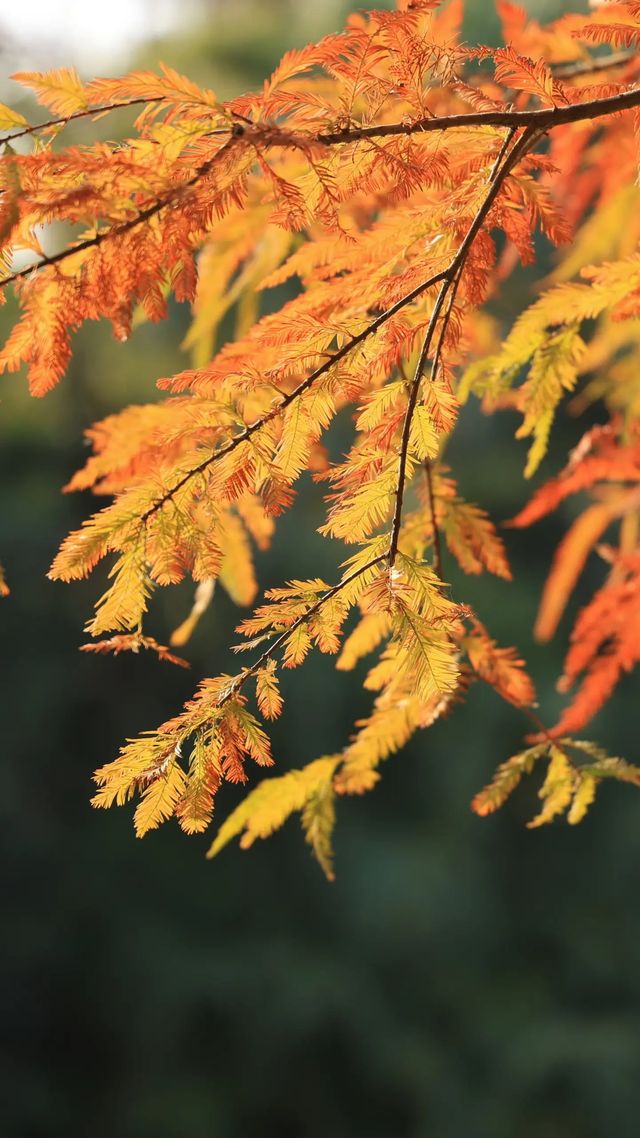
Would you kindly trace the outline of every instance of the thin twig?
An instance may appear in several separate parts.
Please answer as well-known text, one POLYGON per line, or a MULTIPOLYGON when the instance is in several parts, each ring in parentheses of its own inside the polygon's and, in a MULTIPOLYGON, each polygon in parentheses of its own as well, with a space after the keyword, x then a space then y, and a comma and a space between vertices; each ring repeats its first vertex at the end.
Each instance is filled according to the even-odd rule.
MULTIPOLYGON (((452 280, 446 308, 442 320, 437 345, 434 353, 430 377, 430 383, 435 383, 445 340, 462 274, 462 265, 452 280)), ((442 580, 442 566, 440 532, 438 528, 432 482, 431 462, 427 457, 423 463, 426 477, 432 523, 434 543, 434 566, 437 576, 442 580)), ((496 168, 494 165, 489 181, 493 181, 496 174, 496 168)), ((501 150, 501 155, 506 151, 506 144, 501 150)), ((513 132, 509 132, 510 137, 513 132)))
MULTIPOLYGON (((2 136, 0 143, 10 143, 17 139, 43 131, 49 130, 59 126, 64 126, 70 122, 85 118, 98 116, 117 110, 139 105, 148 105, 164 102, 181 102, 173 96, 164 95, 160 96, 140 97, 89 107, 66 116, 56 117, 40 123, 30 125, 2 136)), ((252 126, 252 120, 238 112, 224 108, 226 112, 234 118, 252 126)), ((229 125, 218 131, 207 131, 207 136, 231 129, 229 125)), ((213 115, 216 108, 209 107, 213 115)))
POLYGON ((209 159, 199 165, 191 177, 175 186, 166 194, 125 222, 101 231, 92 237, 78 242, 49 256, 44 256, 37 262, 14 272, 0 280, 0 288, 36 273, 40 269, 58 264, 71 256, 90 248, 99 246, 107 240, 123 235, 155 216, 169 206, 173 205, 184 192, 190 189, 211 171, 215 164, 242 136, 242 131, 234 133, 209 159))
POLYGON ((442 285, 438 294, 416 366, 409 393, 401 437, 397 479, 396 483, 394 512, 391 527, 388 557, 389 567, 393 568, 398 548, 402 514, 410 436, 414 410, 416 405, 425 364, 428 357, 440 312, 446 298, 450 283, 448 278, 442 285))
POLYGON ((119 109, 137 105, 146 105, 165 101, 166 96, 156 96, 154 97, 141 97, 111 103, 93 107, 78 111, 66 116, 55 118, 36 124, 30 125, 5 135, 0 139, 0 143, 12 142, 16 139, 42 131, 52 129, 58 126, 63 126, 72 121, 99 115, 119 109))
MULTIPOLYGON (((17 139, 43 131, 47 131, 74 121, 98 116, 120 109, 141 105, 150 105, 155 103, 175 101, 169 96, 150 96, 135 98, 94 106, 36 124, 28 125, 15 131, 3 135, 0 142, 12 142, 17 139)), ((565 79, 587 75, 622 66, 638 58, 634 53, 619 51, 598 59, 587 60, 552 68, 554 78, 565 79)), ((328 137, 333 141, 344 140, 344 132, 336 132, 332 135, 322 135, 318 140, 326 142, 328 137)), ((230 111, 234 117, 251 124, 251 120, 234 111, 230 111)))
MULTIPOLYGON (((328 144, 355 141, 362 138, 407 134, 465 126, 502 125, 511 128, 509 138, 520 125, 527 127, 500 170, 500 176, 491 175, 490 188, 449 268, 422 283, 379 316, 361 333, 353 337, 264 416, 248 426, 228 443, 184 475, 176 484, 157 499, 141 518, 143 524, 192 478, 202 473, 213 463, 236 448, 283 411, 356 346, 378 330, 387 320, 434 284, 444 282, 436 301, 435 318, 429 330, 429 339, 421 358, 424 367, 439 313, 473 242, 498 194, 504 178, 514 164, 541 135, 556 126, 609 114, 640 105, 640 88, 606 99, 592 100, 586 103, 536 111, 486 112, 426 119, 412 124, 402 123, 317 135, 316 140, 328 144)), ((183 192, 191 188, 212 169, 215 162, 239 139, 249 139, 259 128, 254 125, 245 128, 238 123, 227 142, 198 168, 190 178, 125 223, 112 227, 0 280, 0 288, 37 272, 39 268, 51 266, 74 254, 130 231, 174 203, 183 192)), ((414 375, 401 446, 396 507, 391 535, 389 559, 392 565, 397 549, 411 421, 417 399, 422 373, 414 375)), ((279 144, 286 144, 286 138, 280 133, 279 144)))
POLYGON ((218 706, 222 706, 234 697, 243 685, 264 666, 280 648, 284 646, 291 635, 300 627, 308 622, 323 606, 326 602, 334 597, 346 587, 376 565, 386 560, 386 554, 381 554, 374 557, 358 569, 354 571, 324 593, 314 602, 282 632, 254 663, 243 671, 231 685, 220 701, 218 706))
POLYGON ((517 163, 535 143, 543 132, 540 128, 531 128, 522 134, 504 160, 498 174, 491 172, 488 191, 444 277, 444 281, 438 295, 416 367, 407 404, 401 437, 394 513, 391 527, 388 558, 390 569, 394 564, 399 541, 412 420, 418 397, 425 363, 429 354, 439 317, 450 292, 449 301, 433 362, 431 374, 432 382, 436 377, 439 358, 457 290, 469 251, 499 194, 505 178, 517 163))
POLYGON ((512 126, 508 129, 491 171, 489 178, 489 183, 493 182, 500 172, 500 168, 517 129, 518 128, 512 126))

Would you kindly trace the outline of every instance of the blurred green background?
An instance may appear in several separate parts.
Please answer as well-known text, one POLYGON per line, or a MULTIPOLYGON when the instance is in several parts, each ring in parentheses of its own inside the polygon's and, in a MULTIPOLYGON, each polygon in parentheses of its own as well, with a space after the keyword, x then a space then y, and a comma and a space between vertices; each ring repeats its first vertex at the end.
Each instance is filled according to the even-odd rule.
MULTIPOLYGON (((468 802, 499 762, 518 749, 525 724, 486 689, 390 761, 374 794, 338 803, 337 883, 326 884, 294 825, 246 854, 232 847, 211 864, 203 859, 209 837, 186 839, 172 823, 137 843, 128 809, 96 814, 89 806, 91 770, 114 756, 121 741, 176 711, 201 677, 231 668, 228 646, 239 613, 220 595, 192 641, 190 675, 144 657, 91 658, 76 651, 102 581, 67 587, 44 578, 59 541, 93 508, 90 498, 61 496, 60 488, 84 458, 82 431, 90 422, 124 404, 153 397, 155 379, 185 365, 178 348, 189 314, 176 305, 167 324, 139 328, 125 347, 100 325, 79 336, 70 375, 44 402, 29 400, 23 377, 3 378, 0 412, 1 514, 0 550, 13 590, 0 612, 4 665, 2 824, 6 839, 3 1135, 7 1138, 258 1138, 361 1138, 597 1138, 638 1134, 640 1107, 639 799, 632 788, 605 787, 593 812, 577 830, 561 824, 530 832, 523 825, 535 810, 535 787, 524 788, 495 819, 472 816, 468 802)), ((336 27, 347 6, 336 1, 193 4, 165 41, 136 44, 135 62, 153 66, 160 57, 226 95, 258 84, 285 49, 336 27)), ((559 707, 554 690, 570 616, 552 647, 533 646, 529 632, 551 551, 567 524, 568 512, 525 533, 507 534, 517 582, 464 579, 446 562, 456 597, 470 600, 501 642, 518 644, 530 663, 549 719, 559 707)), ((331 660, 317 658, 287 680, 288 708, 272 735, 281 770, 340 747, 367 703, 353 678, 335 674, 331 660)), ((489 422, 469 406, 449 455, 465 491, 502 520, 512 515, 531 490, 521 478, 524 446, 514 442, 511 415, 489 422)), ((309 530, 321 515, 320 494, 308 483, 259 568, 263 584, 334 571, 320 541, 300 542, 300 514, 309 530)), ((636 758, 633 683, 627 683, 593 731, 612 752, 636 758)), ((40 67, 64 61, 65 36, 52 18, 52 44, 4 44, 8 66, 21 67, 20 49, 40 67)), ((162 640, 189 608, 187 587, 160 599, 149 629, 162 640)), ((541 479, 554 471, 582 429, 569 419, 561 421, 541 479)), ((491 40, 497 32, 494 17, 479 0, 468 8, 468 39, 491 40)), ((522 273, 496 308, 506 325, 529 294, 531 280, 522 273)), ((123 49, 109 69, 120 72, 135 61, 123 49)), ((218 804, 222 818, 237 799, 228 789, 218 804)), ((582 599, 600 578, 594 563, 583 586, 582 599)), ((91 74, 88 50, 71 60, 91 74)), ((1 314, 4 333, 16 309, 1 314)))

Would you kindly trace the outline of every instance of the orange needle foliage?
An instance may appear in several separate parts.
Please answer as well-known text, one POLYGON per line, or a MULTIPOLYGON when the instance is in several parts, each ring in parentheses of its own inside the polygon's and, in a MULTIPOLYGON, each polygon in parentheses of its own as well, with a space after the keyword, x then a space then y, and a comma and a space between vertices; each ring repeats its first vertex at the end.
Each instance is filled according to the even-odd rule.
POLYGON ((570 823, 580 821, 605 777, 639 784, 637 768, 574 737, 640 657, 639 435, 640 199, 637 182, 640 93, 640 2, 623 0, 541 26, 515 4, 497 0, 505 46, 470 48, 461 42, 462 3, 400 0, 395 11, 356 12, 344 30, 286 56, 260 90, 224 103, 169 67, 85 83, 70 69, 18 75, 52 117, 36 125, 2 106, 0 241, 4 286, 13 286, 22 312, 0 355, 0 370, 27 368, 31 392, 43 396, 65 373, 77 327, 105 317, 123 342, 135 321, 163 319, 170 294, 192 306, 193 321, 185 342, 191 366, 158 382, 165 398, 112 415, 87 431, 93 454, 67 487, 109 495, 112 500, 65 540, 50 569, 53 579, 78 580, 110 556, 111 582, 87 628, 98 652, 147 649, 181 663, 142 629, 154 590, 190 577, 197 585, 193 610, 171 637, 182 646, 222 585, 238 605, 251 605, 259 590, 253 550, 265 549, 305 470, 327 486, 323 534, 347 546, 338 580, 295 580, 271 589, 239 628, 254 659, 232 675, 205 680, 181 713, 132 742, 95 774, 99 807, 138 798, 134 824, 140 836, 174 814, 187 834, 207 828, 221 784, 248 780, 252 767, 274 764, 263 722, 281 715, 279 670, 299 666, 313 648, 335 655, 342 671, 373 655, 365 682, 374 704, 342 752, 261 781, 222 825, 210 853, 238 834, 246 847, 298 812, 306 839, 329 876, 336 794, 363 793, 376 783, 382 762, 462 698, 471 680, 481 679, 534 722, 539 739, 502 765, 472 805, 482 815, 496 809, 540 759, 547 764, 536 826, 566 811, 570 823), (575 624, 562 684, 582 683, 556 728, 546 729, 534 711, 535 692, 516 649, 500 647, 445 580, 453 558, 465 573, 512 577, 504 542, 482 506, 464 500, 442 458, 463 401, 477 395, 488 414, 509 406, 520 416, 515 438, 527 440, 526 476, 533 475, 545 455, 557 410, 570 392, 577 409, 597 402, 601 425, 588 431, 563 472, 542 487, 511 524, 530 525, 575 494, 588 501, 557 550, 535 629, 540 640, 552 636, 587 558, 604 536, 608 578, 575 624), (484 309, 517 264, 535 262, 537 233, 564 251, 545 290, 500 341, 484 309), (135 108, 132 132, 123 144, 64 145, 65 126, 124 107, 135 108), (338 411, 354 410, 353 440, 342 461, 330 464, 322 440, 338 411), (44 254, 38 235, 53 219, 74 226, 75 238, 55 254, 44 254), (219 323, 231 308, 236 312, 236 339, 218 346, 219 323), (290 298, 273 311, 273 290, 287 281, 290 298), (32 255, 28 268, 14 268, 15 250, 32 255))

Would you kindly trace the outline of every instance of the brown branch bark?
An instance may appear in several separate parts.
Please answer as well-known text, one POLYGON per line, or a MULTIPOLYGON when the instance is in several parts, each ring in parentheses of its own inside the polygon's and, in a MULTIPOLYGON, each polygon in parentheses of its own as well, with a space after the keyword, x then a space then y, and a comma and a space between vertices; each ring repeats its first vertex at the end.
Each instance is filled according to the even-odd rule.
MULTIPOLYGON (((436 283, 443 282, 411 389, 401 444, 396 505, 390 538, 389 563, 393 564, 397 550, 411 422, 426 361, 441 309, 463 266, 468 252, 500 190, 503 180, 520 157, 547 131, 561 125, 600 117, 640 105, 640 89, 634 89, 609 98, 592 100, 581 104, 530 111, 483 112, 426 119, 410 124, 402 123, 315 135, 316 140, 329 144, 342 144, 370 137, 386 137, 473 126, 500 125, 507 127, 508 133, 490 176, 490 188, 455 257, 447 269, 422 283, 379 316, 360 333, 352 338, 304 380, 275 407, 182 477, 176 484, 157 499, 141 518, 143 524, 192 478, 202 473, 213 463, 236 448, 283 411, 356 346, 378 330, 389 318, 436 283), (511 138, 521 125, 526 128, 501 166, 499 164, 511 138)), ((184 191, 191 188, 212 169, 216 161, 239 140, 251 141, 259 127, 252 125, 244 126, 238 123, 231 129, 231 137, 185 181, 125 223, 112 227, 0 280, 0 288, 28 276, 42 268, 58 264, 69 256, 127 232, 148 220, 175 202, 184 191)), ((280 144, 287 145, 286 137, 279 135, 280 144)))
POLYGON ((131 106, 152 104, 164 101, 166 97, 162 96, 154 97, 140 97, 128 100, 118 101, 81 110, 66 116, 50 119, 44 122, 33 124, 4 135, 0 140, 0 144, 14 141, 20 138, 60 126, 64 126, 69 122, 99 115, 131 106))
POLYGON ((388 557, 389 567, 393 567, 397 553, 401 524, 411 426, 421 384, 425 364, 429 354, 441 309, 446 299, 450 280, 445 280, 438 294, 416 366, 409 393, 401 437, 398 471, 396 484, 394 513, 391 526, 388 557))
POLYGON ((316 141, 329 145, 342 144, 372 138, 400 136, 482 126, 499 126, 540 130, 544 132, 559 126, 598 118, 640 106, 640 88, 635 88, 609 97, 591 100, 566 106, 519 111, 514 109, 463 113, 454 115, 423 118, 412 123, 402 122, 320 133, 314 137, 316 141))
MULTIPOLYGON (((170 100, 168 96, 140 97, 89 107, 66 116, 62 116, 26 126, 15 131, 4 134, 0 143, 12 142, 18 139, 86 118, 90 118, 117 110, 140 105, 149 105, 170 100)), ((635 54, 625 51, 618 51, 601 58, 582 61, 552 68, 554 77, 561 79, 580 77, 623 66, 636 58, 635 54)), ((248 122, 244 117, 232 112, 234 116, 248 122)), ((335 132, 336 139, 340 139, 340 132, 335 132)), ((319 140, 326 141, 326 135, 319 140)))
MULTIPOLYGON (((5 134, 0 139, 0 143, 10 143, 17 139, 61 126, 65 126, 70 122, 93 117, 117 110, 139 105, 149 105, 162 102, 173 102, 178 101, 170 96, 151 96, 149 97, 140 97, 99 105, 92 106, 69 115, 51 119, 40 123, 28 125, 15 131, 5 134)), ((229 112, 233 118, 250 124, 251 120, 235 111, 229 112)), ((221 133, 231 128, 227 127, 217 131, 207 132, 207 136, 214 133, 221 133)))

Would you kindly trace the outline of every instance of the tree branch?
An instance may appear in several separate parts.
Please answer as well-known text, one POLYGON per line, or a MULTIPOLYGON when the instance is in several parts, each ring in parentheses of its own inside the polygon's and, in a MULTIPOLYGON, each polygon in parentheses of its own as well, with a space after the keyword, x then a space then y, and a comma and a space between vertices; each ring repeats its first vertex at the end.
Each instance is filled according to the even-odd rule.
POLYGON ((218 706, 222 706, 234 697, 241 687, 265 665, 280 648, 284 647, 289 637, 301 626, 309 621, 323 606, 326 602, 334 597, 346 587, 376 565, 386 560, 386 554, 381 554, 374 557, 364 565, 347 576, 330 588, 314 602, 282 632, 254 663, 243 671, 236 679, 221 699, 218 706))
MULTIPOLYGON (((0 143, 10 143, 15 140, 60 126, 64 126, 71 122, 104 114, 117 110, 139 105, 148 105, 171 100, 169 96, 150 96, 134 98, 90 107, 68 115, 50 119, 40 123, 28 125, 15 131, 7 133, 0 139, 0 143)), ((554 78, 565 79, 584 76, 619 67, 631 62, 637 58, 634 53, 619 51, 597 59, 585 60, 553 68, 554 78)), ((344 140, 344 133, 335 132, 331 139, 344 140)), ((250 122, 237 112, 231 111, 234 117, 250 122)), ((328 135, 324 135, 318 140, 326 141, 328 135)))
POLYGON ((408 455, 412 421, 420 389, 425 363, 428 357, 440 314, 449 295, 449 303, 444 318, 431 370, 431 381, 435 381, 440 356, 456 293, 469 251, 489 212, 499 194, 506 176, 544 132, 539 128, 529 128, 520 136, 504 159, 499 169, 494 166, 489 176, 489 189, 444 277, 444 281, 437 297, 411 385, 401 436, 395 506, 390 535, 388 559, 390 568, 395 563, 400 532, 408 455))
POLYGON ((78 111, 66 116, 51 119, 41 123, 30 125, 5 135, 0 140, 0 144, 14 141, 14 140, 59 126, 63 126, 72 121, 99 115, 119 109, 137 105, 145 105, 166 101, 167 96, 156 96, 154 97, 140 97, 97 106, 78 111))
MULTIPOLYGON (((526 111, 504 110, 424 118, 413 123, 405 122, 320 133, 303 141, 315 141, 327 145, 345 144, 369 138, 402 136, 478 126, 502 126, 515 129, 523 128, 545 132, 558 126, 594 119, 640 106, 640 87, 613 96, 565 106, 526 111)), ((25 277, 42 267, 46 267, 59 263, 75 253, 101 244, 108 239, 126 232, 147 220, 174 202, 181 192, 190 188, 211 169, 212 164, 235 140, 246 136, 249 141, 253 141, 253 135, 265 134, 260 124, 236 124, 231 127, 231 137, 212 157, 198 167, 192 176, 173 191, 121 225, 113 227, 14 273, 0 280, 0 288, 25 277)), ((294 135, 288 136, 279 129, 275 145, 299 145, 300 139, 294 135)))
MULTIPOLYGON (((10 143, 17 139, 60 126, 64 126, 70 122, 86 118, 90 118, 117 110, 139 105, 148 105, 164 102, 180 102, 176 98, 168 95, 140 97, 114 102, 107 104, 92 106, 74 113, 27 126, 6 134, 0 139, 0 143, 10 143)), ((235 119, 251 125, 251 120, 237 112, 232 110, 227 112, 235 119)), ((221 133, 231 128, 225 127, 218 131, 207 131, 207 137, 214 133, 221 133)))
POLYGON ((173 188, 170 192, 161 197, 127 221, 99 232, 93 237, 85 239, 65 248, 50 256, 43 256, 39 261, 0 279, 0 288, 36 273, 39 269, 57 264, 71 256, 90 248, 99 246, 105 241, 125 234, 158 214, 164 209, 174 204, 185 191, 191 189, 199 180, 210 172, 219 158, 229 150, 243 135, 244 129, 238 125, 238 129, 232 132, 230 138, 208 159, 199 165, 191 177, 173 188))
POLYGON ((412 123, 402 122, 319 133, 314 140, 329 145, 343 144, 370 138, 401 136, 473 127, 494 126, 533 129, 545 132, 558 126, 594 119, 640 106, 640 88, 634 88, 616 95, 565 106, 521 111, 513 109, 464 113, 455 115, 423 118, 412 123))
POLYGON ((403 425, 400 447, 398 474, 396 484, 394 513, 391 527, 388 557, 389 567, 393 567, 397 552, 400 532, 410 436, 412 422, 425 364, 428 357, 440 312, 446 298, 449 286, 449 280, 445 280, 438 294, 416 366, 410 389, 403 425))

